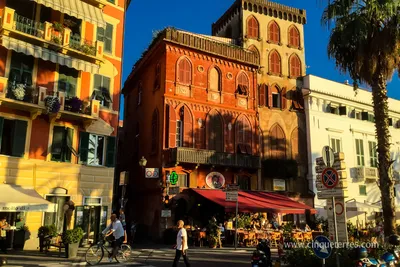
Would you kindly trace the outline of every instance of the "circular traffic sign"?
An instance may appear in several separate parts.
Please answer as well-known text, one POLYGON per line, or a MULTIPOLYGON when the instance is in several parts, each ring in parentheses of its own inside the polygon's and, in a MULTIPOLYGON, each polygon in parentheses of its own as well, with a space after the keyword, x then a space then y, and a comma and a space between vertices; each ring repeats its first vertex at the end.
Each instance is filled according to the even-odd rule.
POLYGON ((344 205, 340 202, 335 202, 335 207, 336 215, 338 215, 339 216, 343 214, 344 210, 344 205))
POLYGON ((323 236, 320 235, 315 238, 312 243, 312 248, 316 256, 321 259, 328 259, 332 252, 332 246, 331 242, 327 237, 323 236))
POLYGON ((322 157, 324 162, 327 167, 332 167, 334 163, 334 152, 332 148, 328 146, 324 146, 322 150, 322 157))
POLYGON ((338 184, 339 178, 338 174, 336 170, 332 168, 327 168, 323 170, 321 177, 323 185, 327 188, 330 189, 334 188, 338 184))

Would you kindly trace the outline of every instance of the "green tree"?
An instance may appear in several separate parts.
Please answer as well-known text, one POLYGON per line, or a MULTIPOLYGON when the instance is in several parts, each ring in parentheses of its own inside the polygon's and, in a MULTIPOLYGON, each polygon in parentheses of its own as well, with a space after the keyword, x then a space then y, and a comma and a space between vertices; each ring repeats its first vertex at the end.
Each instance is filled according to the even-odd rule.
POLYGON ((343 73, 348 73, 353 78, 355 90, 359 83, 367 83, 372 89, 372 96, 375 119, 376 134, 378 142, 377 148, 378 156, 379 187, 381 192, 385 236, 395 233, 395 217, 394 184, 390 170, 393 162, 390 157, 390 141, 387 88, 387 81, 391 79, 399 65, 400 2, 396 0, 327 0, 327 5, 322 16, 322 22, 331 29, 331 33, 327 50, 329 57, 335 59, 337 68, 343 73))

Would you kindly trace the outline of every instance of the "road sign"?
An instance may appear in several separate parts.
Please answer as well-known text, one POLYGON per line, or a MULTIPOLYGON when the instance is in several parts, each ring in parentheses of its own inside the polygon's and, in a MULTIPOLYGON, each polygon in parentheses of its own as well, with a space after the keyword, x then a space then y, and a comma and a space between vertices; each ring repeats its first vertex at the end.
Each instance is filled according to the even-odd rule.
POLYGON ((320 199, 326 199, 334 197, 340 197, 345 198, 349 197, 349 194, 347 189, 327 189, 320 192, 317 192, 317 197, 320 199))
POLYGON ((322 172, 321 177, 322 175, 321 179, 323 184, 326 188, 331 189, 335 188, 338 183, 339 179, 339 177, 337 171, 331 168, 327 168, 322 172))
POLYGON ((327 237, 323 236, 317 236, 314 240, 312 244, 312 247, 315 254, 318 258, 323 259, 328 259, 332 252, 332 246, 330 241, 327 237))
POLYGON ((236 202, 238 199, 238 192, 236 191, 226 191, 226 201, 232 202, 236 202))
MULTIPOLYGON (((341 161, 339 162, 335 162, 332 167, 334 169, 338 171, 339 170, 344 170, 346 169, 346 165, 345 162, 341 161)), ((322 173, 323 170, 327 168, 327 166, 325 165, 317 165, 315 168, 316 173, 322 173)))
POLYGON ((225 191, 239 191, 239 185, 233 184, 227 184, 225 191))
POLYGON ((322 150, 322 153, 323 161, 327 167, 332 167, 335 160, 334 156, 334 152, 332 148, 328 146, 324 146, 322 150))
POLYGON ((145 177, 148 178, 159 178, 159 169, 157 168, 146 168, 145 171, 145 177))
MULTIPOLYGON (((347 172, 344 170, 339 171, 341 170, 337 171, 338 175, 339 175, 339 179, 347 179, 347 172)), ((321 181, 322 177, 321 174, 322 172, 318 174, 316 174, 316 179, 317 181, 321 181)))
MULTIPOLYGON (((335 188, 337 189, 340 188, 348 188, 348 184, 347 179, 342 179, 344 180, 339 180, 339 181, 335 188)), ((326 189, 326 188, 323 184, 321 180, 321 178, 318 180, 316 180, 316 187, 318 191, 322 191, 326 189)))
MULTIPOLYGON (((334 162, 336 162, 343 161, 345 158, 345 154, 342 152, 336 152, 338 153, 334 153, 334 162)), ((316 159, 316 164, 319 165, 327 165, 324 162, 323 157, 319 157, 317 158, 316 159)))
POLYGON ((162 210, 161 213, 161 217, 165 218, 170 217, 171 217, 172 213, 171 215, 171 210, 162 210))

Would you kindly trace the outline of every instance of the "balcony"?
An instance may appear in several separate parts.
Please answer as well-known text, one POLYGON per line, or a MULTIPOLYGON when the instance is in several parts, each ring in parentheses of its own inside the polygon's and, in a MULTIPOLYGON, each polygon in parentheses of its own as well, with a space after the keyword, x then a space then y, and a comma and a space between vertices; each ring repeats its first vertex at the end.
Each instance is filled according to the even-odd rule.
MULTIPOLYGON (((53 23, 47 22, 41 23, 19 15, 12 8, 5 7, 2 23, 0 30, 0 34, 17 40, 26 42, 35 46, 35 52, 43 49, 48 49, 57 53, 75 58, 98 65, 103 62, 103 50, 104 43, 99 41, 92 42, 83 39, 78 35, 73 35, 70 29, 58 23, 53 23)), ((42 57, 36 53, 35 53, 34 57, 42 57)), ((81 70, 88 71, 83 69, 78 69, 81 70)))
POLYGON ((71 99, 66 98, 64 92, 59 92, 55 93, 44 87, 35 87, 18 84, 14 82, 9 82, 7 78, 3 77, 0 77, 0 105, 3 106, 19 110, 30 112, 31 119, 35 119, 39 115, 47 112, 47 108, 45 100, 47 96, 56 96, 60 104, 58 112, 52 115, 53 118, 60 118, 61 116, 66 119, 70 119, 76 121, 91 122, 97 119, 99 115, 100 104, 98 100, 91 100, 90 102, 79 100, 81 99, 75 97, 71 99))
POLYGON ((179 147, 175 148, 171 148, 164 151, 164 155, 166 162, 170 164, 189 163, 201 165, 210 165, 231 167, 246 168, 256 169, 260 168, 260 158, 256 156, 226 153, 218 152, 210 150, 203 150, 190 148, 179 147))
POLYGON ((377 181, 378 177, 378 170, 377 168, 369 167, 356 167, 353 172, 356 179, 359 181, 373 182, 377 181))

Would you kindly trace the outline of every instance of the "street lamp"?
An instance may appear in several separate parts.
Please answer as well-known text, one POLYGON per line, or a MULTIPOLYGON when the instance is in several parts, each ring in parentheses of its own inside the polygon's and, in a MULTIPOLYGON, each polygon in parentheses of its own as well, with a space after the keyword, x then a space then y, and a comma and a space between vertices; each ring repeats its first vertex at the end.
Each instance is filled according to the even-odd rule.
POLYGON ((139 165, 143 168, 147 165, 147 161, 144 157, 143 155, 142 157, 139 161, 139 165))

